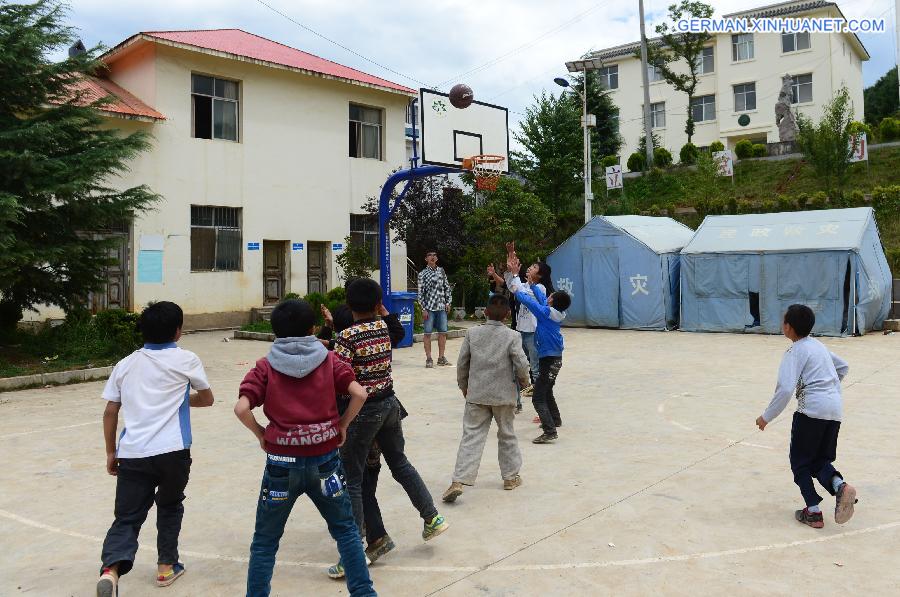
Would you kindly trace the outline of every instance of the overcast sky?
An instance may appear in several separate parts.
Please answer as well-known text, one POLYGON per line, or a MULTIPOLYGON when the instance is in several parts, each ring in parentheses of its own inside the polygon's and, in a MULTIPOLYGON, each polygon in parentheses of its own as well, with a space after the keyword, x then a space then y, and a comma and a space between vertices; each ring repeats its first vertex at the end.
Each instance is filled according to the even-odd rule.
MULTIPOLYGON (((221 28, 238 28, 415 88, 436 85, 445 90, 458 81, 472 86, 476 98, 510 108, 510 125, 513 130, 524 109, 541 90, 559 91, 551 79, 565 73, 564 63, 587 52, 639 39, 638 0, 567 0, 561 3, 544 0, 478 0, 474 2, 432 0, 71 0, 70 19, 88 47, 100 42, 110 47, 139 31, 221 28), (301 24, 404 76, 392 73, 308 31, 263 5, 263 1, 301 24)), ((886 18, 889 34, 860 36, 873 59, 863 65, 865 86, 871 85, 895 64, 894 0, 838 0, 839 5, 847 18, 886 18)), ((774 2, 769 0, 715 0, 716 16, 774 2)), ((675 0, 645 0, 648 32, 665 18, 666 7, 675 0)))

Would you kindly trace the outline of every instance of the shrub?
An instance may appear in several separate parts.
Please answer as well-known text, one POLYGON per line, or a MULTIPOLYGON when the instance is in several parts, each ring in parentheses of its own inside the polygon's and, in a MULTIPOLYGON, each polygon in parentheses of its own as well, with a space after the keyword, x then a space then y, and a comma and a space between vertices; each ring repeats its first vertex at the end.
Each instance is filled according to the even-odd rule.
POLYGON ((737 214, 738 210, 737 199, 734 197, 729 197, 725 203, 725 213, 730 214, 737 214))
POLYGON ((796 200, 798 210, 802 211, 806 209, 809 202, 809 195, 806 193, 799 193, 796 200))
POLYGON ((687 165, 691 165, 695 163, 699 152, 697 146, 689 142, 682 146, 679 156, 681 164, 687 165))
POLYGON ((776 207, 778 212, 786 212, 793 211, 795 207, 794 203, 788 198, 780 195, 776 200, 776 207))
POLYGON ((745 199, 738 199, 736 205, 736 213, 741 214, 747 214, 754 213, 756 210, 753 204, 749 200, 745 199))
POLYGON ((768 153, 767 145, 759 143, 760 144, 752 144, 752 153, 753 157, 767 157, 768 153))
POLYGON ((852 135, 856 135, 860 133, 864 133, 867 135, 867 139, 870 143, 874 141, 873 136, 873 132, 872 128, 868 125, 864 123, 857 121, 852 121, 848 126, 848 132, 852 135))
POLYGON ((900 139, 900 118, 885 117, 881 122, 878 128, 878 135, 879 141, 885 142, 894 141, 900 139))
POLYGON ((104 311, 100 311, 93 319, 91 323, 101 343, 105 345, 109 356, 115 356, 129 354, 141 346, 143 342, 142 337, 137 328, 139 314, 130 312, 120 309, 112 309, 104 311))
POLYGON ((725 147, 723 143, 722 142, 717 140, 717 141, 712 142, 709 146, 710 153, 711 152, 715 152, 724 151, 725 147))
POLYGON ((649 210, 649 215, 654 216, 659 216, 661 215, 661 211, 660 207, 656 204, 652 204, 649 210))
POLYGON ((813 209, 825 209, 828 204, 828 197, 825 192, 821 191, 814 194, 810 202, 810 207, 813 209))
POLYGON ((636 152, 629 156, 627 163, 627 167, 630 172, 634 172, 643 171, 646 165, 646 160, 644 154, 636 152))
POLYGON ((604 168, 616 165, 619 163, 619 157, 615 155, 609 155, 602 158, 600 162, 601 166, 604 168))
POLYGON ((346 302, 346 290, 344 286, 339 286, 334 288, 327 292, 326 297, 327 302, 332 303, 340 304, 346 302))
POLYGON ((879 216, 886 215, 896 215, 900 210, 900 185, 894 185, 885 187, 875 187, 872 192, 872 204, 879 216))
POLYGON ((760 206, 760 213, 771 213, 776 211, 777 205, 774 200, 767 199, 762 202, 760 206))
POLYGON ((670 152, 666 148, 660 147, 656 147, 653 152, 654 166, 661 168, 669 167, 673 162, 673 158, 670 152))
POLYGON ((311 306, 317 318, 316 325, 324 325, 324 319, 321 314, 321 305, 325 305, 328 306, 326 296, 320 293, 314 292, 315 293, 310 293, 303 297, 303 300, 307 301, 311 306))
POLYGON ((299 294, 292 292, 286 294, 282 297, 281 301, 292 300, 296 300, 301 298, 299 294))
POLYGON ((734 149, 736 155, 738 159, 744 159, 749 158, 753 156, 753 144, 750 140, 744 139, 737 142, 734 149))
POLYGON ((849 198, 848 207, 861 207, 867 204, 864 193, 861 190, 857 189, 850 194, 849 198))

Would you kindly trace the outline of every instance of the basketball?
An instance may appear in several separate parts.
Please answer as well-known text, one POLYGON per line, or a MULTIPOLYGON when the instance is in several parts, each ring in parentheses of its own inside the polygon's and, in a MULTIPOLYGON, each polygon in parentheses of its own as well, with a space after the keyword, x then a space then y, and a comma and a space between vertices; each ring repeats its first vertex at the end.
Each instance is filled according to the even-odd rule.
POLYGON ((464 84, 457 84, 452 87, 449 93, 449 99, 451 104, 456 108, 463 109, 467 108, 474 101, 474 95, 472 89, 468 86, 464 84))

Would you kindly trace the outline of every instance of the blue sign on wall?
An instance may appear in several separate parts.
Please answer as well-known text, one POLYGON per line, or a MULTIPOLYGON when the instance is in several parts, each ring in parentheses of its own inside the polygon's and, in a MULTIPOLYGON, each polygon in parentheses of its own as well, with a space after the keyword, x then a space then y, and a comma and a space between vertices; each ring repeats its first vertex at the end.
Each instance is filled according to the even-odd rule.
POLYGON ((335 251, 341 251, 345 248, 344 247, 342 243, 333 243, 332 246, 332 250, 335 251))
POLYGON ((256 251, 260 250, 260 243, 258 242, 248 242, 247 245, 247 250, 250 251, 256 251))
POLYGON ((294 242, 296 243, 292 243, 292 250, 295 251, 302 251, 304 248, 304 243, 300 242, 294 242))

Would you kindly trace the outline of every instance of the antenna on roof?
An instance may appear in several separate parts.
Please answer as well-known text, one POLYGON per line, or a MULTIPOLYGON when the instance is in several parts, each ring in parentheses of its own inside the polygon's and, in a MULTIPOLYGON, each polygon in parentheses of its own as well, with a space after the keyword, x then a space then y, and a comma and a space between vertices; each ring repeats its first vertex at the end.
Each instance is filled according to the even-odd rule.
POLYGON ((68 50, 69 58, 73 58, 81 55, 87 53, 86 48, 83 43, 79 38, 68 50))

